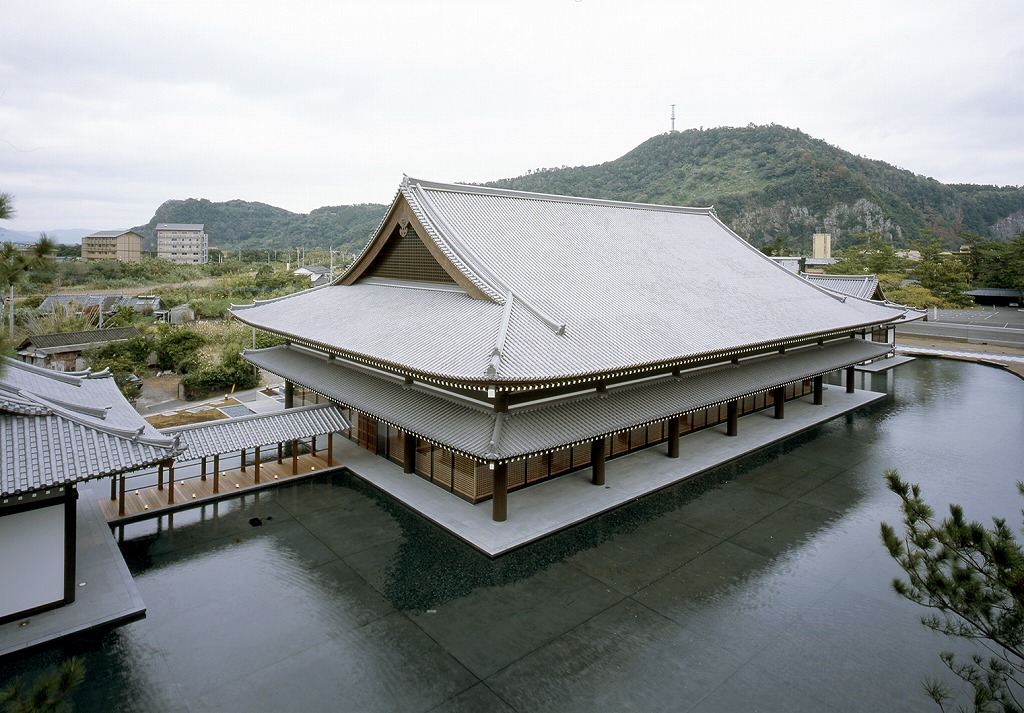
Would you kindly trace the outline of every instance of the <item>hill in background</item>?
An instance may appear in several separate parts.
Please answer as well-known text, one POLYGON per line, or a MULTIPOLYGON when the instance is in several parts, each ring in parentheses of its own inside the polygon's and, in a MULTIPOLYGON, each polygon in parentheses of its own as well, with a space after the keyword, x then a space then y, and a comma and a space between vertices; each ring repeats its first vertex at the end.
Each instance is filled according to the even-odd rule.
POLYGON ((758 247, 782 237, 793 252, 808 251, 813 232, 831 232, 839 246, 854 233, 876 230, 898 247, 933 234, 953 246, 964 231, 985 237, 1007 239, 1024 229, 1024 188, 946 184, 879 161, 862 158, 786 126, 750 126, 743 128, 719 128, 668 133, 651 138, 619 159, 594 166, 539 169, 526 175, 487 183, 495 187, 619 200, 693 206, 714 206, 719 217, 739 234, 758 247))
MULTIPOLYGON (((1024 188, 946 184, 879 161, 862 158, 786 126, 751 126, 740 128, 697 129, 655 136, 618 159, 593 166, 549 168, 486 184, 503 188, 606 199, 692 206, 714 206, 720 219, 756 246, 783 244, 787 253, 809 252, 813 232, 831 232, 839 248, 855 233, 878 231, 895 246, 905 246, 919 238, 940 237, 951 247, 959 244, 960 233, 968 232, 989 238, 1007 239, 1024 229, 1024 188)), ((154 250, 156 223, 205 223, 211 244, 226 250, 253 248, 332 247, 354 253, 360 251, 384 215, 387 206, 376 204, 324 207, 302 215, 264 204, 237 200, 215 203, 200 198, 164 202, 147 225, 132 228, 145 237, 144 249, 154 250)))

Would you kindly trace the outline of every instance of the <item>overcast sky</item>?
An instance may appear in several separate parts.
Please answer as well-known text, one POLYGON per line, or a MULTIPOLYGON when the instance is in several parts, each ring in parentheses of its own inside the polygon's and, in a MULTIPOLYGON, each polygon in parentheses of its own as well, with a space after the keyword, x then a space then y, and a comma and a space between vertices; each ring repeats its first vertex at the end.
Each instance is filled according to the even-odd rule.
POLYGON ((302 213, 324 205, 390 201, 403 174, 438 181, 483 181, 514 176, 539 167, 595 164, 617 158, 648 138, 669 130, 670 105, 676 104, 676 129, 775 123, 795 128, 842 148, 948 182, 1024 185, 1024 2, 1018 0, 971 2, 681 2, 677 0, 485 0, 228 2, 6 0, 0 46, 0 191, 15 195, 16 216, 0 226, 18 230, 126 228, 147 222, 168 198, 251 199, 302 213))

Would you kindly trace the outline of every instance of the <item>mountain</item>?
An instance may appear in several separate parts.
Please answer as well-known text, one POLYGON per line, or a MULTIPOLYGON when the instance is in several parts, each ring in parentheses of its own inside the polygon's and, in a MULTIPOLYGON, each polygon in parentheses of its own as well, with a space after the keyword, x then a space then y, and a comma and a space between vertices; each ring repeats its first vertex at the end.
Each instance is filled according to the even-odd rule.
POLYGON ((44 232, 57 243, 72 245, 79 245, 83 236, 92 234, 95 230, 75 229, 60 229, 49 231, 14 231, 0 227, 0 242, 33 243, 39 239, 40 232, 44 232))
POLYGON ((190 198, 186 200, 170 200, 160 206, 149 223, 131 229, 143 236, 143 250, 156 250, 155 227, 158 223, 201 223, 205 225, 211 246, 226 250, 249 248, 331 247, 354 253, 362 249, 382 218, 387 206, 376 204, 365 204, 319 208, 307 214, 295 213, 262 203, 237 200, 221 202, 190 198))
MULTIPOLYGON (((774 125, 739 128, 721 127, 656 135, 619 159, 597 165, 543 169, 485 184, 502 188, 617 200, 693 206, 714 206, 721 220, 757 247, 781 241, 788 252, 809 252, 813 232, 832 232, 834 246, 841 247, 855 233, 877 230, 897 247, 934 235, 955 247, 962 231, 1004 240, 1024 230, 1024 188, 946 184, 876 160, 857 156, 797 130, 774 125)), ((131 229, 145 236, 144 249, 155 250, 155 225, 162 222, 205 223, 211 245, 230 250, 248 248, 335 247, 353 253, 361 250, 388 208, 379 204, 324 207, 303 215, 264 204, 238 200, 216 203, 203 199, 171 200, 160 206, 149 224, 131 229)))
POLYGON ((775 125, 741 128, 719 128, 669 133, 653 137, 619 159, 594 166, 540 169, 518 177, 495 181, 486 185, 504 188, 619 200, 694 206, 714 206, 721 220, 758 247, 779 237, 792 237, 791 248, 809 250, 811 234, 820 231, 833 233, 834 245, 841 245, 853 233, 877 230, 897 246, 933 234, 954 245, 963 231, 991 238, 1009 238, 1024 228, 1024 188, 945 184, 880 161, 860 157, 793 129, 775 125))

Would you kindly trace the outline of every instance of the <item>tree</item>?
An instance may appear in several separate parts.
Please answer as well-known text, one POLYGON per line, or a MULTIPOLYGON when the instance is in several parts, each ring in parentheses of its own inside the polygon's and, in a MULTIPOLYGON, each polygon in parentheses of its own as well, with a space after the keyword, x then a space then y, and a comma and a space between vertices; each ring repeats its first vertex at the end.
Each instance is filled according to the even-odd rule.
POLYGON ((0 249, 0 286, 5 292, 10 291, 8 307, 9 325, 9 332, 8 336, 13 342, 14 320, 14 289, 15 285, 28 277, 29 273, 42 265, 55 252, 55 243, 44 232, 38 241, 28 250, 20 250, 10 242, 4 243, 0 249))
POLYGON ((14 215, 13 200, 13 196, 7 193, 0 193, 0 219, 11 219, 14 215))
MULTIPOLYGON (((901 537, 889 524, 881 523, 881 534, 886 547, 908 578, 894 580, 892 585, 898 595, 936 611, 921 618, 923 626, 951 637, 977 642, 985 653, 976 653, 964 662, 949 651, 939 654, 944 664, 970 687, 973 711, 1021 711, 1024 700, 1024 551, 1003 518, 993 518, 992 527, 965 520, 962 506, 951 503, 949 517, 940 522, 922 497, 919 485, 905 483, 895 470, 886 470, 885 475, 889 489, 900 497, 905 529, 901 537)), ((954 698, 954 689, 936 680, 925 680, 925 691, 942 708, 954 698)), ((1018 483, 1018 489, 1024 496, 1024 483, 1018 483)))
POLYGON ((25 691, 20 676, 0 690, 0 703, 8 713, 60 713, 71 710, 71 704, 67 699, 70 693, 84 680, 85 672, 84 662, 76 656, 64 661, 59 668, 45 673, 36 680, 30 690, 25 691))

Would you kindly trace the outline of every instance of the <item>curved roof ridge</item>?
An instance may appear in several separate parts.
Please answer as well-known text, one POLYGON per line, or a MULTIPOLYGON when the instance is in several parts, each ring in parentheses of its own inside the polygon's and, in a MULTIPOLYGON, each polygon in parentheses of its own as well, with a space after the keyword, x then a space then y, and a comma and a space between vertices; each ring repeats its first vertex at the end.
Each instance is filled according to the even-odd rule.
POLYGON ((250 304, 243 304, 237 305, 232 303, 229 308, 229 311, 251 308, 285 300, 300 295, 305 294, 331 286, 334 283, 330 283, 308 288, 289 294, 263 300, 255 300, 250 304))
MULTIPOLYGON (((420 182, 407 177, 403 182, 403 190, 410 205, 414 211, 419 207, 425 215, 418 216, 426 229, 432 232, 432 236, 442 249, 447 245, 446 253, 450 251, 456 259, 452 262, 458 266, 459 262, 471 271, 467 276, 476 283, 498 303, 503 304, 512 292, 510 287, 468 247, 453 228, 442 217, 426 195, 420 182)), ((564 334, 566 324, 557 320, 523 298, 518 296, 518 302, 543 323, 559 336, 564 334)))
POLYGON ((589 198, 506 189, 470 184, 431 182, 407 177, 407 180, 427 189, 482 195, 487 195, 545 201, 623 208, 628 209, 662 211, 702 215, 714 215, 714 207, 693 207, 639 203, 605 199, 589 198))

